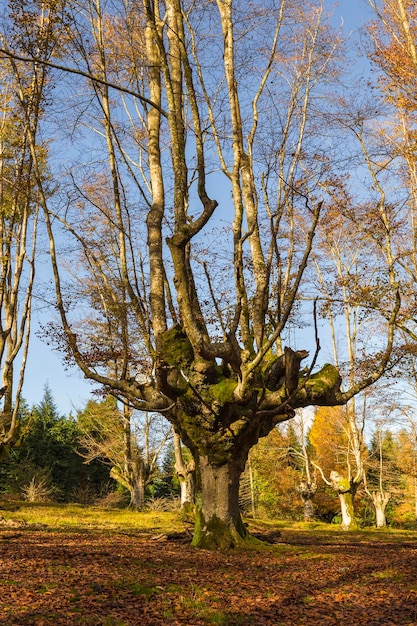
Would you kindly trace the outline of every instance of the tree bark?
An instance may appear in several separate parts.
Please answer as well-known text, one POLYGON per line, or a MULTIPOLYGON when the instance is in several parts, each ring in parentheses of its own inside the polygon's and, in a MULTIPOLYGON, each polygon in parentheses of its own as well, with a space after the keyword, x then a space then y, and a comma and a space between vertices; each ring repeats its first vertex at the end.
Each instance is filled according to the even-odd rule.
POLYGON ((177 474, 178 476, 180 487, 180 498, 181 508, 183 511, 191 509, 194 507, 195 488, 194 477, 193 472, 189 471, 184 475, 177 474))
POLYGON ((417 476, 415 476, 414 479, 414 521, 416 528, 417 526, 417 476))
POLYGON ((146 481, 144 467, 139 467, 140 463, 137 463, 137 469, 128 473, 120 471, 121 468, 113 467, 110 472, 110 476, 129 491, 130 499, 129 507, 136 511, 142 511, 144 506, 146 481))
POLYGON ((145 482, 142 476, 138 476, 131 486, 130 493, 130 508, 136 511, 142 511, 144 507, 145 497, 145 482))
POLYGON ((357 522, 355 518, 354 502, 354 498, 357 488, 357 484, 345 478, 335 471, 332 471, 330 475, 331 483, 334 490, 338 493, 341 509, 342 522, 341 526, 343 530, 351 530, 357 528, 357 522))
POLYGON ((229 549, 241 545, 246 544, 249 539, 248 533, 242 521, 239 508, 239 488, 240 478, 244 468, 242 461, 231 458, 224 465, 218 466, 211 464, 207 456, 200 456, 198 463, 198 490, 196 496, 196 520, 192 545, 199 548, 212 549, 229 549))
POLYGON ((386 527, 386 517, 385 513, 386 507, 392 495, 388 492, 374 491, 370 492, 371 498, 375 509, 376 523, 376 528, 382 528, 386 527))
POLYGON ((344 492, 338 492, 341 508, 342 522, 341 526, 343 530, 351 530, 357 528, 357 523, 355 519, 354 504, 354 499, 353 495, 351 491, 344 492))
POLYGON ((195 486, 195 467, 194 462, 188 463, 185 461, 182 453, 180 436, 174 432, 175 469, 180 485, 180 495, 181 509, 184 511, 192 510, 194 508, 195 486))
POLYGON ((301 482, 299 487, 299 491, 301 499, 302 499, 304 516, 304 521, 309 522, 313 521, 315 517, 315 507, 313 501, 313 499, 317 489, 316 483, 301 482))

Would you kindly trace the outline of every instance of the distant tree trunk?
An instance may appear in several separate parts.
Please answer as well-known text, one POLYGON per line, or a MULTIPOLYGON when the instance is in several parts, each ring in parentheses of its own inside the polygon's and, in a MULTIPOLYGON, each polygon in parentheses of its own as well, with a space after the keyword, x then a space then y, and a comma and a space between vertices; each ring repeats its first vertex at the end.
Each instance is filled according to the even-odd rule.
POLYGON ((195 486, 194 475, 194 471, 187 470, 186 474, 178 474, 180 485, 180 500, 182 509, 188 509, 194 506, 195 486))
POLYGON ((333 488, 338 494, 341 508, 342 523, 341 526, 343 530, 351 530, 357 528, 357 522, 355 518, 354 501, 354 497, 357 490, 358 484, 345 478, 335 471, 332 471, 330 475, 331 484, 333 488))
POLYGON ((387 478, 387 473, 384 466, 383 434, 381 428, 378 428, 375 434, 374 438, 378 448, 379 461, 378 465, 379 465, 378 487, 375 487, 370 491, 365 483, 365 491, 371 500, 373 504, 375 512, 376 524, 376 528, 384 528, 386 525, 386 517, 385 513, 386 507, 391 497, 391 493, 384 488, 385 479, 387 478))
POLYGON ((317 488, 316 482, 310 483, 302 481, 299 486, 298 490, 302 499, 304 516, 304 521, 309 522, 314 520, 315 516, 315 507, 313 502, 313 498, 316 492, 317 488))
POLYGON ((145 494, 145 489, 150 472, 149 465, 145 461, 132 444, 131 419, 132 413, 128 406, 124 404, 123 415, 124 451, 124 474, 126 478, 126 485, 130 494, 130 502, 129 507, 136 511, 140 511, 144 508, 145 494))
POLYGON ((375 509, 376 523, 376 528, 382 528, 386 526, 386 517, 385 513, 386 507, 391 497, 391 493, 384 491, 379 490, 377 491, 368 492, 372 500, 375 509))
POLYGON ((190 511, 194 508, 195 488, 195 465, 193 460, 187 463, 184 459, 182 452, 180 436, 174 432, 175 470, 179 480, 180 488, 181 509, 184 511, 190 511))
POLYGON ((254 483, 253 470, 250 455, 248 459, 249 478, 250 484, 251 508, 252 516, 254 519, 256 516, 256 503, 255 490, 254 483))
POLYGON ((417 475, 415 475, 414 480, 414 519, 415 525, 417 528, 417 475))
POLYGON ((146 477, 146 473, 144 463, 139 460, 135 465, 135 470, 132 477, 130 493, 130 508, 136 511, 142 511, 144 507, 145 499, 145 489, 147 482, 146 477))
POLYGON ((130 494, 130 501, 129 508, 135 511, 142 511, 144 507, 144 490, 141 485, 135 484, 130 494))
POLYGON ((342 523, 341 525, 342 529, 347 530, 353 529, 357 527, 357 524, 355 519, 354 504, 354 500, 353 495, 351 491, 344 492, 338 492, 341 508, 342 523))
POLYGON ((128 474, 117 467, 113 467, 110 472, 110 476, 129 491, 130 497, 129 507, 135 511, 139 511, 143 510, 145 498, 146 474, 144 464, 139 461, 134 469, 132 467, 128 474))

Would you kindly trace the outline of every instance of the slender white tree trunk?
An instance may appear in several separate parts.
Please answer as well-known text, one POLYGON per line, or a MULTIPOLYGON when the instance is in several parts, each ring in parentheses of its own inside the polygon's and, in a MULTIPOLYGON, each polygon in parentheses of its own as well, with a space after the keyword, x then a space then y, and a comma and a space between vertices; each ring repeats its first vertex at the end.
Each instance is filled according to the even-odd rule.
POLYGON ((175 471, 176 471, 180 485, 180 490, 181 506, 182 510, 194 508, 195 488, 195 466, 194 461, 187 463, 184 459, 182 452, 180 436, 174 432, 175 471))
POLYGON ((376 522, 377 528, 382 528, 386 526, 386 517, 385 513, 386 507, 392 495, 388 492, 380 491, 375 491, 370 493, 375 510, 376 522))
POLYGON ((349 530, 354 529, 357 525, 355 517, 354 504, 354 496, 358 485, 341 476, 337 471, 332 471, 330 475, 331 484, 333 488, 338 494, 341 508, 342 523, 341 526, 343 530, 349 530))
POLYGON ((339 497, 341 509, 342 523, 341 525, 344 530, 350 530, 355 523, 352 494, 349 492, 339 492, 339 497))

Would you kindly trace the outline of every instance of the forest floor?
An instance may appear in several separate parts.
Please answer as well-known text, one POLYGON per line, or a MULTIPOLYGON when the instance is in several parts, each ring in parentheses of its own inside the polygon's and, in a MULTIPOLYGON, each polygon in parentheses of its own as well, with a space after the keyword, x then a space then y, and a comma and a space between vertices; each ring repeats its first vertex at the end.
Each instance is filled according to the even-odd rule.
POLYGON ((95 512, 71 511, 71 522, 66 521, 53 509, 38 523, 35 509, 0 513, 0 623, 9 626, 81 625, 85 626, 222 625, 336 625, 417 625, 417 532, 367 531, 347 533, 326 525, 312 525, 249 523, 250 528, 271 543, 264 550, 215 553, 193 549, 188 542, 189 532, 184 524, 173 532, 173 514, 156 514, 141 525, 138 513, 134 523, 127 523, 124 517, 110 523, 95 512))

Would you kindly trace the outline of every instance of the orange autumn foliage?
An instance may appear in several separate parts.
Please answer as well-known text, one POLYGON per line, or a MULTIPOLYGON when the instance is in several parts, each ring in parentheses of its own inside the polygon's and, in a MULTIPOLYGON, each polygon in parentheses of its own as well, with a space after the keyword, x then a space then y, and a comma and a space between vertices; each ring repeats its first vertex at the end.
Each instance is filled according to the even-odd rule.
POLYGON ((332 470, 343 471, 346 467, 346 453, 348 446, 348 439, 346 431, 346 420, 343 407, 321 407, 316 410, 314 420, 309 435, 309 440, 314 449, 314 457, 316 461, 320 466, 327 476, 332 470))
POLYGON ((417 4, 412 0, 384 0, 381 10, 377 9, 378 20, 373 22, 368 29, 372 38, 373 46, 372 59, 383 73, 381 84, 387 101, 408 112, 417 112, 417 4))

